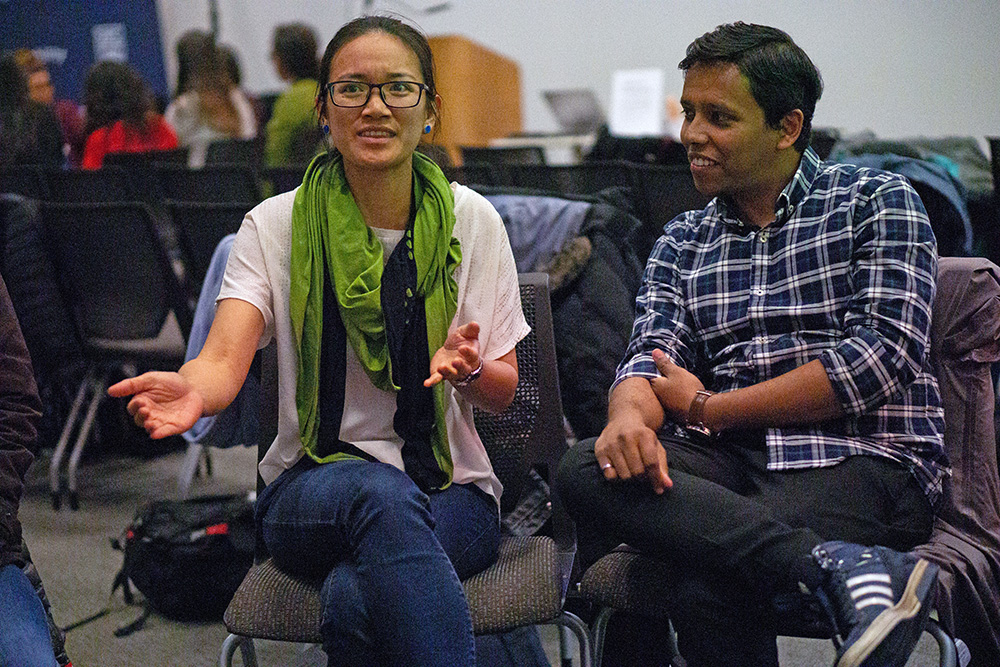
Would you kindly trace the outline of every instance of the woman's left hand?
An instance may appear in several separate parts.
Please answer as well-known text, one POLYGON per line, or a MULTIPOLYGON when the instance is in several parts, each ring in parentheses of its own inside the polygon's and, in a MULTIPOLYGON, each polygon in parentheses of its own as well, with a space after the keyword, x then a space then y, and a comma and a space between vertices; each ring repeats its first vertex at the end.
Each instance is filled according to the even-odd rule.
POLYGON ((479 337, 480 328, 478 322, 472 321, 449 332, 448 336, 443 346, 436 351, 430 363, 430 377, 423 382, 427 388, 446 380, 453 381, 461 381, 480 365, 479 350, 479 337))

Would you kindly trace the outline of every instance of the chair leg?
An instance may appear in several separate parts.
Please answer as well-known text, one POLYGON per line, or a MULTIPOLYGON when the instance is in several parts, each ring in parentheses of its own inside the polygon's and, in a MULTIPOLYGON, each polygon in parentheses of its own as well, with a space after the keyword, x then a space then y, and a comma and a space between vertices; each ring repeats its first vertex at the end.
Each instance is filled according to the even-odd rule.
POLYGON ((565 628, 572 632, 576 637, 580 651, 580 663, 581 667, 592 667, 593 661, 591 648, 591 637, 587 625, 577 616, 571 612, 563 611, 553 622, 560 626, 560 644, 561 656, 564 662, 568 651, 564 644, 562 629, 565 628))
POLYGON ((219 662, 219 667, 233 667, 233 658, 238 648, 240 651, 244 667, 258 667, 253 640, 252 638, 233 634, 230 634, 223 643, 219 662))
POLYGON ((53 509, 58 510, 61 504, 61 494, 62 488, 60 476, 60 467, 73 430, 86 397, 87 391, 94 379, 93 369, 89 369, 80 385, 69 414, 63 428, 52 458, 50 462, 49 473, 50 489, 53 509))
POLYGON ((937 642, 940 650, 940 667, 959 667, 957 648, 953 640, 934 619, 928 619, 925 630, 933 636, 937 642))
POLYGON ((67 470, 67 481, 70 506, 72 510, 77 510, 79 506, 79 501, 77 489, 77 471, 82 455, 84 447, 88 438, 97 414, 97 410, 105 395, 106 380, 102 377, 94 382, 93 387, 94 393, 83 421, 71 454, 67 470))
POLYGON ((611 617, 614 613, 614 609, 610 607, 603 607, 594 619, 593 624, 593 663, 594 667, 601 667, 604 650, 604 644, 606 637, 607 627, 611 617))
POLYGON ((187 450, 178 475, 178 481, 179 495, 182 500, 188 498, 190 488, 196 475, 202 454, 205 449, 202 445, 192 442, 187 444, 187 450))

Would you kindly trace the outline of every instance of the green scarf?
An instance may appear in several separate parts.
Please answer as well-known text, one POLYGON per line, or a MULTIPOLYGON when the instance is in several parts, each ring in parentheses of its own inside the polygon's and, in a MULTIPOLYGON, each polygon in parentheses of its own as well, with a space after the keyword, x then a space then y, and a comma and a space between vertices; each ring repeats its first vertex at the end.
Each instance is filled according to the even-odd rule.
MULTIPOLYGON (((330 275, 347 338, 371 381, 380 389, 399 391, 393 380, 380 294, 383 263, 383 246, 364 221, 347 182, 340 154, 326 154, 316 157, 308 167, 293 204, 289 304, 298 362, 296 401, 302 446, 310 457, 321 463, 350 457, 342 452, 321 458, 317 453, 324 264, 330 275)), ((459 241, 452 236, 455 221, 454 196, 440 167, 417 151, 413 155, 413 198, 416 209, 413 231, 413 258, 417 273, 417 296, 424 300, 430 358, 444 343, 457 307, 457 283, 452 275, 462 259, 459 241)), ((430 436, 435 458, 450 482, 453 469, 444 418, 446 399, 444 383, 434 386, 435 425, 430 436)))

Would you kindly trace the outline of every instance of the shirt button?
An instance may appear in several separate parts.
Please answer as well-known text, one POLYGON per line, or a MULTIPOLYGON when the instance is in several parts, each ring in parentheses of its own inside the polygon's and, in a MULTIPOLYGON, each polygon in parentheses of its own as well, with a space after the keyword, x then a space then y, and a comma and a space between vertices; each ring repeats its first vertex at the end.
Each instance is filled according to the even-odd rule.
POLYGON ((766 294, 766 290, 763 288, 758 287, 752 289, 752 294, 753 294, 757 296, 763 296, 766 294))
POLYGON ((768 241, 769 233, 766 231, 762 231, 759 236, 759 238, 760 242, 765 243, 768 241))

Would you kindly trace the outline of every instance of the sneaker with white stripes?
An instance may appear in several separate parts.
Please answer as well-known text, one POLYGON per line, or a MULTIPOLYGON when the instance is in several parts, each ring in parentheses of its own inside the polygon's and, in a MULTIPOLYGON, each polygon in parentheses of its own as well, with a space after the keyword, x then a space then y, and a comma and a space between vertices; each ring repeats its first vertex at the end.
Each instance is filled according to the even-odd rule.
POLYGON ((834 540, 819 545, 812 550, 813 559, 826 573, 826 580, 816 595, 831 614, 841 639, 835 667, 903 667, 920 637, 933 604, 938 566, 912 554, 900 553, 884 547, 868 547, 834 540))

